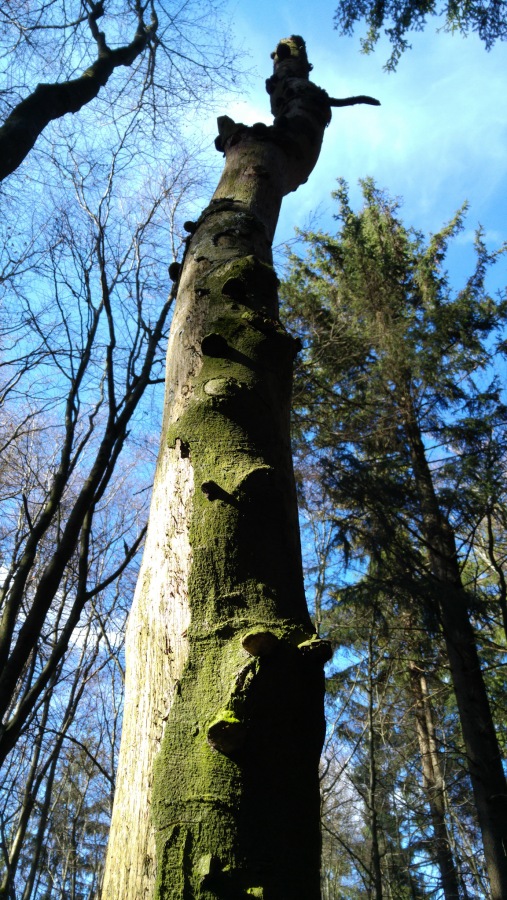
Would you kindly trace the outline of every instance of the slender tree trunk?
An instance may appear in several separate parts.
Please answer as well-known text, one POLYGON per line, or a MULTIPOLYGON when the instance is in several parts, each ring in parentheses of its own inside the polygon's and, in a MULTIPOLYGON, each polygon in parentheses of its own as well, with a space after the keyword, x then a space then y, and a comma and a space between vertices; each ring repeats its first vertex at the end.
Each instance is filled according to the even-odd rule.
POLYGON ((495 550, 495 534, 493 514, 493 510, 489 509, 486 517, 487 537, 487 554, 490 562, 497 575, 498 580, 497 589, 498 601, 500 606, 505 637, 507 638, 507 581, 504 571, 497 558, 495 550))
POLYGON ((368 799, 371 839, 371 857, 370 861, 371 875, 371 882, 368 895, 375 900, 382 900, 383 896, 379 834, 379 827, 377 807, 377 770, 374 723, 374 682, 373 639, 371 631, 368 643, 368 738, 369 760, 369 786, 368 799))
POLYGON ((309 68, 302 39, 293 37, 278 44, 274 75, 268 82, 275 125, 244 127, 223 116, 217 146, 226 156, 225 169, 213 199, 192 230, 179 279, 178 299, 169 341, 165 415, 147 542, 127 636, 126 703, 117 788, 102 898, 109 900, 138 900, 152 896, 156 870, 156 898, 262 898, 273 900, 318 900, 320 847, 318 762, 324 733, 322 664, 329 654, 329 644, 316 638, 305 603, 289 431, 292 360, 297 346, 278 321, 277 280, 272 266, 271 245, 282 197, 307 179, 319 155, 324 128, 330 118, 329 97, 308 81, 309 68))
POLYGON ((49 812, 55 775, 58 762, 59 748, 58 752, 53 755, 50 766, 46 782, 44 798, 41 805, 39 816, 39 821, 31 850, 32 858, 30 869, 21 900, 29 900, 33 895, 35 881, 38 874, 41 870, 40 862, 44 844, 45 831, 49 812))
MULTIPOLYGON (((34 742, 29 770, 26 777, 22 804, 14 836, 5 859, 5 869, 0 887, 0 898, 7 898, 14 890, 14 881, 21 851, 23 846, 29 822, 37 796, 40 780, 36 777, 42 750, 43 737, 49 713, 49 697, 42 707, 37 737, 34 742)), ((59 750, 47 761, 57 757, 59 750)))
POLYGON ((486 862, 493 900, 505 900, 507 893, 507 786, 501 755, 479 659, 473 627, 469 617, 467 595, 462 583, 453 530, 440 510, 415 413, 411 406, 406 407, 404 425, 410 448, 416 485, 420 500, 424 531, 432 573, 435 581, 435 591, 458 709, 474 796, 483 842, 486 862))
POLYGON ((420 751, 423 776, 423 784, 430 810, 434 839, 435 856, 440 873, 445 900, 460 900, 459 881, 450 842, 446 821, 445 789, 436 741, 432 710, 424 672, 411 662, 409 666, 410 680, 415 701, 416 727, 420 751))

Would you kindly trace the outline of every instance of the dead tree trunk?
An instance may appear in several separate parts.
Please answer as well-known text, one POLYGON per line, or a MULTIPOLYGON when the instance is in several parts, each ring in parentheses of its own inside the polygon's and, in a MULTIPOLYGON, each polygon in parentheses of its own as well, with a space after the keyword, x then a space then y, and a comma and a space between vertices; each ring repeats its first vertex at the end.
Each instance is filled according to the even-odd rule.
POLYGON ((304 597, 297 510, 289 437, 292 360, 299 346, 278 321, 277 278, 272 267, 272 240, 283 196, 307 180, 318 158, 324 130, 330 119, 330 97, 307 80, 310 68, 302 39, 294 36, 279 43, 274 58, 274 74, 267 82, 275 124, 247 127, 222 116, 216 145, 225 155, 225 169, 213 199, 196 223, 188 223, 189 239, 179 278, 178 298, 169 342, 165 414, 146 548, 128 631, 126 704, 117 790, 103 894, 104 900, 137 900, 154 896, 161 898, 268 898, 274 900, 318 900, 320 851, 318 762, 324 733, 322 668, 330 646, 315 635, 304 597))

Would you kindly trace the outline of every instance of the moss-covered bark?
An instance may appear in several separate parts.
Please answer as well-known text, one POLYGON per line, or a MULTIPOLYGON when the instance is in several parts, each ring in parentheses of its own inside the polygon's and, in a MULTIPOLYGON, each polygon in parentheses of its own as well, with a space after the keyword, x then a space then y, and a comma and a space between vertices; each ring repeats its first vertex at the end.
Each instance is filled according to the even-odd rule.
POLYGON ((191 230, 178 287, 178 299, 169 343, 166 406, 149 535, 129 631, 127 702, 118 789, 103 897, 125 900, 149 896, 154 866, 152 838, 147 827, 133 839, 134 792, 141 790, 147 808, 151 783, 150 762, 155 757, 151 818, 156 842, 156 897, 174 900, 256 897, 273 900, 318 900, 320 851, 318 763, 324 731, 323 702, 323 665, 330 648, 315 636, 305 603, 289 430, 292 361, 298 345, 278 321, 277 279, 272 267, 271 244, 282 197, 307 179, 316 161, 330 112, 328 96, 308 81, 309 69, 302 40, 294 37, 280 43, 275 54, 275 73, 267 84, 275 117, 274 125, 245 127, 222 117, 217 145, 226 155, 225 171, 212 201, 191 230), (165 671, 166 688, 158 674, 151 685, 143 680, 143 664, 149 674, 165 671), (133 859, 140 844, 144 858, 133 859))
MULTIPOLYGON (((309 898, 319 896, 319 802, 317 768, 323 734, 321 645, 297 647, 313 635, 303 593, 297 516, 288 433, 291 370, 295 344, 277 322, 276 279, 272 268, 250 253, 233 260, 217 260, 206 277, 200 338, 202 364, 192 383, 192 395, 184 410, 167 430, 168 445, 183 448, 192 462, 195 489, 189 535, 193 557, 188 586, 191 623, 188 630, 189 656, 166 727, 161 751, 156 761, 153 810, 159 850, 158 897, 239 897, 248 896, 309 898)), ((210 257, 230 233, 239 252, 244 253, 257 226, 253 218, 241 216, 242 239, 237 238, 238 213, 226 209, 210 216, 204 231, 210 257)), ((202 243, 197 237, 190 252, 201 258, 202 243)))

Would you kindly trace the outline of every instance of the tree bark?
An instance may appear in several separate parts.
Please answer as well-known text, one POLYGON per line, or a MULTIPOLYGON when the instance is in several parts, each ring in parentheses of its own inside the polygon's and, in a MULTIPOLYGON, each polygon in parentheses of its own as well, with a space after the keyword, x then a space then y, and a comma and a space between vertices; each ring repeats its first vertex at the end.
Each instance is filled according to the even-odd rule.
POLYGON ((440 873, 445 900, 460 900, 459 881, 449 838, 446 820, 445 788, 436 741, 432 711, 425 674, 411 661, 409 667, 410 681, 415 701, 415 709, 416 727, 420 752, 424 788, 428 801, 433 829, 435 856, 440 873))
POLYGON ((415 481, 421 505, 423 533, 427 544, 429 560, 435 586, 435 594, 448 656, 451 675, 458 708, 468 765, 483 842, 486 864, 493 900, 503 900, 507 895, 507 785, 499 746, 477 649, 474 631, 469 615, 467 594, 462 583, 453 530, 440 509, 415 412, 409 402, 404 409, 404 426, 410 449, 415 481))
POLYGON ((371 840, 371 851, 370 858, 371 880, 368 891, 368 896, 374 900, 383 900, 382 875, 381 864, 379 819, 377 805, 377 767, 374 719, 374 692, 375 686, 373 648, 373 638, 371 630, 368 641, 368 741, 369 775, 368 805, 369 809, 369 821, 371 840))
POLYGON ((292 361, 298 346, 278 321, 277 279, 272 266, 271 244, 283 196, 306 181, 319 155, 324 129, 330 119, 329 97, 307 80, 310 68, 302 39, 294 36, 281 42, 274 55, 275 73, 267 82, 275 124, 247 127, 222 116, 216 146, 226 154, 225 169, 211 203, 192 227, 179 279, 178 296, 169 342, 164 422, 145 553, 127 634, 126 703, 117 788, 102 900, 140 900, 154 895, 158 898, 263 898, 271 900, 318 900, 320 851, 318 762, 324 733, 322 664, 329 655, 329 645, 315 636, 304 598, 298 519, 289 437, 292 361))

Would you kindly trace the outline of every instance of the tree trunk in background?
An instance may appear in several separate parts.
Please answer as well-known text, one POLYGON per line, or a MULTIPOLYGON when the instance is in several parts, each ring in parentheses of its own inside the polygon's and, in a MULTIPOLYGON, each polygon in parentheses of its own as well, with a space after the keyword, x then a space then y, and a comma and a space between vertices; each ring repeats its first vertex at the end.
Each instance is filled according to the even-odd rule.
POLYGON ((374 720, 374 698, 375 684, 373 638, 373 628, 369 635, 368 644, 368 746, 369 770, 368 808, 371 846, 370 862, 371 882, 368 889, 368 897, 374 900, 382 900, 383 896, 381 862, 379 818, 377 804, 377 767, 374 720))
POLYGON ((320 852, 318 763, 324 733, 323 664, 329 653, 329 644, 316 638, 305 603, 289 431, 292 362, 297 346, 278 321, 277 279, 272 266, 271 244, 283 196, 306 181, 319 155, 324 128, 330 119, 329 97, 308 81, 309 67, 302 39, 293 37, 278 44, 274 76, 267 81, 275 124, 246 127, 222 116, 217 147, 226 153, 225 169, 212 201, 192 229, 179 279, 178 298, 169 343, 164 422, 146 548, 128 628, 126 702, 117 789, 103 892, 104 900, 138 900, 154 896, 158 898, 263 898, 267 900, 318 900, 320 852))
POLYGON ((435 857, 440 873, 445 900, 460 900, 459 881, 450 842, 446 821, 445 788, 437 746, 431 704, 425 675, 414 662, 409 662, 410 681, 415 701, 416 728, 420 752, 424 788, 428 801, 433 829, 433 838, 435 857))
POLYGON ((493 900, 504 900, 507 896, 507 785, 499 746, 478 653, 474 630, 469 616, 467 592, 463 586, 453 530, 440 509, 415 412, 409 401, 404 410, 404 426, 410 448, 416 487, 419 497, 422 516, 422 529, 427 545, 438 608, 460 720, 477 813, 483 841, 486 864, 493 900))

